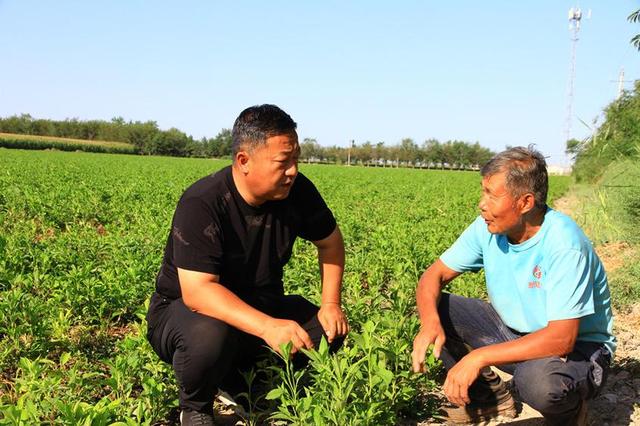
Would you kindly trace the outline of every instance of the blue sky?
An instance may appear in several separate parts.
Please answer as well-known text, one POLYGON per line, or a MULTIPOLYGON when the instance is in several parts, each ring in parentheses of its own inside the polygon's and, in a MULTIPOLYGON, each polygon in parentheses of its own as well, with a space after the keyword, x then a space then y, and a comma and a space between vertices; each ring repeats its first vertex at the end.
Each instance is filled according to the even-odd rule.
MULTIPOLYGON (((156 120, 161 128, 176 127, 197 138, 216 135, 221 128, 230 127, 241 109, 259 103, 277 103, 298 122, 300 138, 314 137, 323 145, 347 145, 349 140, 395 144, 407 136, 420 143, 429 138, 466 140, 500 151, 504 146, 534 143, 556 164, 568 161, 563 154, 570 50, 567 10, 577 2, 549 1, 437 2, 433 1, 219 2, 191 1, 157 2, 135 0, 110 2, 0 0, 0 116, 27 113, 39 118, 110 119, 117 115, 129 120, 156 120)), ((590 131, 578 119, 590 123, 616 95, 618 73, 623 66, 627 81, 639 78, 640 54, 629 45, 629 39, 640 30, 640 25, 628 23, 625 18, 640 5, 640 1, 580 1, 583 11, 592 10, 591 20, 583 19, 578 45, 572 137, 585 137, 590 131)))

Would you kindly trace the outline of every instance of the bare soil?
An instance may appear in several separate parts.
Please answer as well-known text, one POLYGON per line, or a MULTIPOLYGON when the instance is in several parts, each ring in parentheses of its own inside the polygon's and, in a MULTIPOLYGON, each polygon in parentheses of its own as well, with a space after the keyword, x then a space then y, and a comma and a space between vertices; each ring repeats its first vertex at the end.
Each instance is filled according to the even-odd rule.
POLYGON ((623 266, 633 259, 636 254, 636 249, 625 242, 610 242, 597 247, 596 251, 604 266, 608 274, 609 274, 623 266))

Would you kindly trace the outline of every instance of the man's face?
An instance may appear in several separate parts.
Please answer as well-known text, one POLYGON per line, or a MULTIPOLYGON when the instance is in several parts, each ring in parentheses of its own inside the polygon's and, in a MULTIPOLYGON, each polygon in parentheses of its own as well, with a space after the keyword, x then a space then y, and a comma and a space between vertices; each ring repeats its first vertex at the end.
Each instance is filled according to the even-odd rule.
POLYGON ((501 172, 490 176, 484 177, 482 181, 482 195, 479 204, 481 215, 484 219, 489 231, 493 234, 498 234, 509 235, 520 228, 522 224, 522 213, 519 207, 518 199, 514 198, 506 188, 506 174, 501 172))
POLYGON ((300 152, 296 131, 289 133, 269 137, 264 145, 258 146, 249 155, 247 182, 250 190, 255 198, 261 202, 285 199, 288 195, 298 172, 298 160, 300 152))

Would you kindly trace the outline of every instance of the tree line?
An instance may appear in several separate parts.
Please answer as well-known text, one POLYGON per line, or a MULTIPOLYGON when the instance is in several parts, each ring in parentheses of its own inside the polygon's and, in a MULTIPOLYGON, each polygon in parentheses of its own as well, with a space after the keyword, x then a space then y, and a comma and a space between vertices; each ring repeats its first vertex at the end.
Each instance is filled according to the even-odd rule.
MULTIPOLYGON (((22 114, 4 118, 0 117, 0 132, 28 135, 49 136, 78 139, 124 142, 133 145, 137 153, 145 155, 160 155, 190 157, 227 157, 231 155, 232 138, 230 129, 223 129, 213 138, 204 137, 198 140, 176 128, 161 130, 156 121, 126 121, 121 116, 108 120, 80 120, 75 118, 62 120, 37 119, 28 114, 22 114)), ((305 162, 322 163, 358 164, 370 166, 393 166, 443 168, 474 168, 486 163, 495 153, 477 143, 470 143, 456 140, 441 142, 435 139, 427 139, 421 144, 416 143, 413 139, 405 138, 399 144, 389 146, 382 142, 373 143, 368 141, 360 144, 351 143, 346 146, 321 146, 314 138, 306 138, 301 143, 301 160, 305 162)))
POLYGON ((137 153, 145 155, 158 155, 192 157, 223 157, 231 154, 231 133, 229 129, 223 129, 214 137, 197 140, 176 128, 165 130, 160 129, 156 121, 126 121, 121 117, 114 117, 111 121, 99 120, 80 120, 75 118, 62 120, 37 119, 28 114, 20 114, 0 119, 0 132, 30 135, 49 136, 78 139, 123 142, 133 145, 137 153))
POLYGON ((398 145, 388 146, 383 142, 372 143, 368 141, 358 145, 351 141, 351 146, 343 147, 337 146, 323 147, 315 139, 305 138, 301 144, 301 160, 309 162, 358 164, 368 166, 395 166, 433 168, 476 168, 486 163, 494 154, 491 150, 481 146, 478 142, 472 144, 462 141, 455 140, 442 143, 436 139, 427 139, 420 146, 412 138, 404 138, 398 145))

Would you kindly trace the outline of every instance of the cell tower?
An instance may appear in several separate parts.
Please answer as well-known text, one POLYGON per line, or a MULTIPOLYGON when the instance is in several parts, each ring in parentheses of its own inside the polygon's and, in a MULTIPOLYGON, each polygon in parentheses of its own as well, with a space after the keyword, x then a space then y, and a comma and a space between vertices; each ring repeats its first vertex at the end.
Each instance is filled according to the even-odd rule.
MULTIPOLYGON (((572 112, 574 92, 575 69, 576 61, 576 51, 582 16, 581 8, 570 8, 568 15, 570 35, 570 39, 572 44, 571 49, 571 54, 570 69, 567 98, 567 106, 565 128, 565 141, 569 140, 571 136, 572 116, 572 112)), ((589 10, 587 18, 590 18, 591 14, 591 10, 589 10)))

